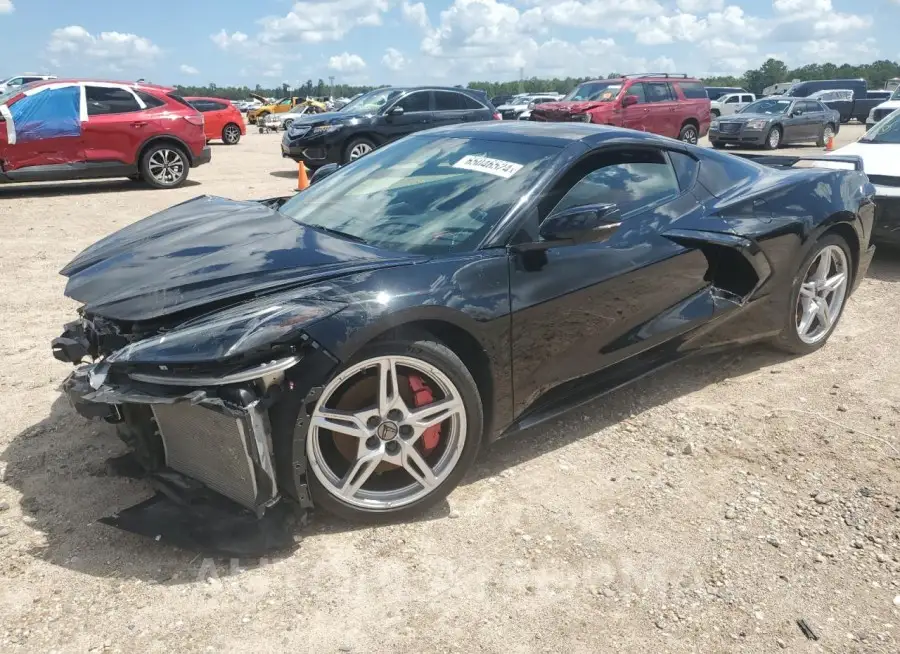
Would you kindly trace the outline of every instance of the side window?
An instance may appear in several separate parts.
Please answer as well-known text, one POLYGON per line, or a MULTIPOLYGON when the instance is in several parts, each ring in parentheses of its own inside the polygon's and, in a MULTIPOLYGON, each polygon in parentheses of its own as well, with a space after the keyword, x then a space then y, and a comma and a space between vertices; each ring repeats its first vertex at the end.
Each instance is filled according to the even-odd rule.
POLYGON ((646 103, 645 86, 643 83, 636 83, 629 87, 626 92, 626 95, 635 95, 638 99, 638 104, 646 103))
POLYGON ((742 95, 741 98, 741 103, 750 103, 754 101, 753 96, 749 95, 742 95))
POLYGON ((820 111, 819 106, 821 105, 817 102, 806 101, 801 103, 804 113, 815 113, 820 111))
POLYGON ((208 104, 210 105, 209 111, 218 111, 226 109, 226 104, 219 102, 214 102, 210 101, 208 104))
POLYGON ((664 83, 651 83, 644 83, 646 98, 647 102, 653 103, 660 102, 666 102, 671 100, 668 84, 664 83))
POLYGON ((726 104, 735 104, 739 103, 740 97, 741 96, 735 95, 727 96, 727 97, 725 101, 726 104))
POLYGON ((677 84, 686 99, 707 99, 707 91, 700 82, 678 82, 677 84))
MULTIPOLYGON (((434 91, 435 107, 435 111, 454 111, 463 109, 461 101, 461 95, 459 94, 447 91, 434 91)), ((404 111, 409 111, 405 108, 404 106, 404 111)))
POLYGON ((429 111, 429 96, 430 92, 426 91, 418 91, 410 94, 398 101, 396 106, 401 106, 405 113, 416 112, 429 111))
POLYGON ((135 98, 129 91, 120 88, 85 86, 85 93, 87 102, 88 116, 136 112, 141 109, 135 98))
POLYGON ((21 83, 24 84, 30 83, 35 81, 39 81, 43 78, 39 77, 36 77, 33 76, 29 77, 23 77, 21 83))
POLYGON ((15 78, 11 79, 7 82, 8 87, 18 86, 22 85, 24 82, 24 78, 20 77, 15 78))
POLYGON ((459 96, 463 106, 463 108, 470 110, 476 110, 485 109, 487 108, 475 99, 465 94, 456 94, 459 96))
POLYGON ((624 218, 635 211, 677 196, 680 192, 679 184, 675 171, 663 152, 659 150, 646 151, 630 150, 602 155, 586 160, 570 172, 574 174, 576 181, 555 206, 553 212, 589 204, 608 203, 617 204, 624 218))
POLYGON ((679 185, 682 190, 690 189, 694 184, 698 174, 699 162, 687 155, 679 152, 670 151, 669 155, 672 162, 679 185))
POLYGON ((815 111, 820 112, 826 112, 830 110, 825 106, 820 103, 813 103, 817 106, 816 107, 815 111))
POLYGON ((292 99, 290 98, 286 98, 277 103, 279 106, 284 105, 291 105, 292 101, 292 99))
POLYGON ((138 90, 134 90, 135 93, 144 103, 148 109, 161 107, 165 105, 165 102, 146 92, 138 90))

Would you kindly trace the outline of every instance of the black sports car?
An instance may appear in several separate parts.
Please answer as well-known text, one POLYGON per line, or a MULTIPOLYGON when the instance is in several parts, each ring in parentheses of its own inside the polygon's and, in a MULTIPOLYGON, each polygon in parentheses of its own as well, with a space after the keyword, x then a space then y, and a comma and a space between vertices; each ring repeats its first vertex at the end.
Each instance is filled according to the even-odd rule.
POLYGON ((851 170, 796 168, 797 158, 769 157, 761 163, 643 133, 585 124, 500 122, 438 129, 410 136, 345 166, 320 169, 309 190, 295 196, 250 203, 203 196, 144 219, 89 247, 61 271, 68 279, 66 294, 84 305, 53 346, 55 358, 79 365, 63 386, 79 413, 113 422, 132 451, 116 468, 149 476, 161 494, 107 521, 125 528, 208 545, 214 530, 197 527, 206 519, 235 536, 224 515, 259 524, 285 507, 321 507, 348 519, 397 519, 417 514, 442 499, 458 484, 483 444, 537 423, 693 352, 765 338, 794 353, 810 352, 825 344, 870 262, 874 191, 855 157, 842 158, 851 170), (174 501, 191 514, 173 533, 171 506, 174 501))

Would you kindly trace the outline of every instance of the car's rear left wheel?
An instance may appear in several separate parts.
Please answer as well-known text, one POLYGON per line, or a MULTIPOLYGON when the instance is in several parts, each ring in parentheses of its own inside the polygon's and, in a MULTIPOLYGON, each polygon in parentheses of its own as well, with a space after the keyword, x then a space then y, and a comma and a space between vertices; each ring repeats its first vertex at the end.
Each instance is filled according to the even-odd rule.
POLYGON ((222 137, 223 142, 228 145, 235 145, 241 140, 241 130, 236 124, 230 123, 223 128, 222 137))
POLYGON ((483 422, 482 405, 476 384, 463 362, 446 346, 433 340, 392 340, 371 344, 363 353, 339 372, 325 387, 310 414, 306 445, 309 484, 315 504, 345 519, 360 521, 385 521, 410 518, 439 502, 455 488, 472 464, 480 446, 483 422))
POLYGON ((797 354, 810 353, 823 346, 836 328, 851 290, 853 278, 852 259, 846 240, 837 234, 828 234, 815 243, 801 265, 795 277, 783 328, 775 343, 782 349, 797 354))
POLYGON ((825 147, 830 139, 834 138, 835 132, 833 124, 826 124, 823 128, 820 138, 817 141, 817 147, 825 147))
POLYGON ((698 129, 693 124, 687 124, 682 127, 679 136, 679 140, 693 145, 697 144, 699 137, 698 129))
POLYGON ((178 147, 167 143, 151 146, 142 156, 140 164, 140 173, 143 180, 152 186, 163 189, 179 187, 187 178, 189 166, 187 155, 178 147))

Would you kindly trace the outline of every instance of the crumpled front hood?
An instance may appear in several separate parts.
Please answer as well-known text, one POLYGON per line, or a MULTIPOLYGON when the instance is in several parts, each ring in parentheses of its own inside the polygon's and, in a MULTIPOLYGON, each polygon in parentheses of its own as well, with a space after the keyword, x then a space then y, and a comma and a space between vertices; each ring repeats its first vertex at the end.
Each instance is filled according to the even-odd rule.
POLYGON ((69 279, 65 295, 85 304, 87 312, 125 321, 150 320, 212 303, 351 273, 410 263, 423 258, 403 255, 348 241, 301 225, 275 210, 257 202, 239 202, 211 196, 201 196, 148 217, 109 236, 86 249, 60 272, 69 279))

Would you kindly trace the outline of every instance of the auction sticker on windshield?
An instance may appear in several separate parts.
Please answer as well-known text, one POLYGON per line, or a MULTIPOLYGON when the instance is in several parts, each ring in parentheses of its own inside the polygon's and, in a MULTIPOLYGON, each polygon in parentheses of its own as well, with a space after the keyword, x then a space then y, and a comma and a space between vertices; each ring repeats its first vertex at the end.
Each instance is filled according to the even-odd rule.
POLYGON ((508 179, 524 167, 523 165, 498 159, 483 156, 473 155, 467 155, 457 162, 452 167, 486 173, 508 179))

